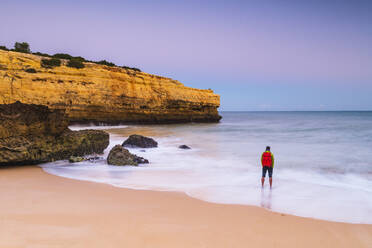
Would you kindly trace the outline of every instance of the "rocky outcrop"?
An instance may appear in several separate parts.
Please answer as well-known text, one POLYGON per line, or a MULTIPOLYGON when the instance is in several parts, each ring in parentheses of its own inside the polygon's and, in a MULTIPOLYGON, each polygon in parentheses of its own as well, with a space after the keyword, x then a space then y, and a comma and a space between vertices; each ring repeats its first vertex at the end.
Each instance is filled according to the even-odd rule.
POLYGON ((128 139, 123 142, 122 146, 127 147, 135 147, 146 148, 150 148, 157 147, 158 145, 158 144, 154 139, 147 137, 139 135, 134 134, 129 136, 128 139))
POLYGON ((84 157, 76 156, 70 156, 69 161, 71 163, 76 163, 84 161, 85 159, 84 157))
POLYGON ((185 145, 181 145, 177 148, 184 149, 191 149, 189 146, 185 145))
POLYGON ((220 97, 211 90, 203 90, 187 87, 175 80, 142 72, 116 67, 111 67, 89 63, 84 63, 86 68, 78 69, 65 66, 67 61, 62 60, 62 65, 51 69, 40 67, 41 56, 0 50, 0 104, 8 104, 19 100, 24 103, 45 105, 52 109, 64 109, 72 122, 98 122, 121 123, 170 123, 193 122, 218 122, 220 118, 217 109, 220 104, 220 97))
POLYGON ((23 104, 18 102, 6 105, 0 104, 0 165, 34 164, 64 159, 68 159, 71 156, 82 156, 94 153, 102 153, 109 143, 109 136, 106 132, 95 130, 72 131, 68 129, 68 121, 63 110, 50 110, 47 106, 23 104))
POLYGON ((128 165, 137 166, 138 164, 145 163, 149 163, 149 161, 148 160, 130 153, 127 149, 120 145, 115 145, 111 150, 107 158, 107 163, 111 165, 115 165, 119 166, 128 165))

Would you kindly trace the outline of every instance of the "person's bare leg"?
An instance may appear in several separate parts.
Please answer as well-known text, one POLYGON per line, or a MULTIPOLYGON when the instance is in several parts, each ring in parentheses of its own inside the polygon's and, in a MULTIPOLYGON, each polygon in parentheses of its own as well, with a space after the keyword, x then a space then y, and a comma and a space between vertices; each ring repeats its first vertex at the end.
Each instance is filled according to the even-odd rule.
POLYGON ((261 179, 262 189, 264 187, 264 183, 265 179, 263 176, 261 179))
POLYGON ((272 188, 272 178, 269 178, 270 188, 272 188))

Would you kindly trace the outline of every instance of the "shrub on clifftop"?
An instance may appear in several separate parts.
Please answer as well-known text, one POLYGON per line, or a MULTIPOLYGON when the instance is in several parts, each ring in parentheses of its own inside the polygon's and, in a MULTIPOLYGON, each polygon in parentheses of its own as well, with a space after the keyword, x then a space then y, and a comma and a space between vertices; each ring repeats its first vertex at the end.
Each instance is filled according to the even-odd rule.
POLYGON ((85 60, 86 59, 80 56, 75 56, 77 57, 73 57, 72 59, 77 60, 83 62, 87 61, 85 60))
POLYGON ((85 67, 84 62, 94 63, 111 67, 118 67, 123 68, 131 71, 127 71, 127 73, 141 72, 141 70, 137 68, 133 67, 125 66, 119 66, 112 62, 105 60, 95 61, 87 60, 80 56, 73 56, 69 54, 65 53, 58 53, 51 55, 45 53, 37 52, 31 52, 29 43, 25 42, 16 42, 13 49, 9 49, 5 46, 0 46, 0 50, 8 51, 12 51, 24 53, 29 53, 40 56, 45 57, 52 58, 50 59, 42 59, 41 66, 45 68, 51 68, 56 67, 61 65, 61 59, 68 60, 67 66, 79 69, 85 67))
POLYGON ((102 61, 95 62, 93 63, 104 65, 109 66, 113 67, 111 66, 116 66, 114 63, 106 61, 107 60, 100 60, 102 61))
POLYGON ((41 62, 41 66, 45 68, 51 68, 56 67, 61 65, 61 61, 60 59, 52 58, 50 59, 42 59, 41 62))
POLYGON ((58 53, 53 55, 54 58, 65 59, 71 59, 74 57, 68 54, 62 53, 58 53))
POLYGON ((50 55, 45 53, 35 52, 36 53, 32 53, 32 54, 45 57, 53 57, 50 55))
POLYGON ((80 69, 85 67, 81 60, 80 60, 76 58, 72 58, 72 59, 68 61, 67 66, 70 67, 80 69))
POLYGON ((123 66, 121 66, 122 68, 127 69, 133 70, 139 72, 141 72, 141 70, 137 68, 133 67, 123 66))
POLYGON ((33 68, 29 68, 25 70, 25 72, 30 73, 36 73, 37 71, 33 68))
POLYGON ((30 47, 28 43, 26 42, 16 42, 14 46, 14 51, 18 52, 27 53, 31 53, 30 47))

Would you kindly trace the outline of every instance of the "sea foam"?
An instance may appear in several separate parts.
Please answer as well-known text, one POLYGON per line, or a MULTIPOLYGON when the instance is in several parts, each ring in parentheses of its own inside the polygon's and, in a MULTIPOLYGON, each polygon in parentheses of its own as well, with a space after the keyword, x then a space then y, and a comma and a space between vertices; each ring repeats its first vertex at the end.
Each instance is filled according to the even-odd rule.
MULTIPOLYGON (((224 118, 221 124, 199 124, 177 125, 135 126, 100 128, 105 129, 110 133, 110 143, 101 161, 70 164, 65 160, 41 165, 48 173, 70 178, 110 184, 114 186, 126 188, 184 192, 192 197, 211 202, 229 204, 240 204, 260 206, 273 211, 327 220, 354 223, 372 223, 372 156, 368 149, 372 143, 372 113, 251 113, 223 113, 224 118), (141 149, 129 148, 131 152, 150 160, 150 164, 137 167, 119 167, 107 165, 105 161, 109 151, 114 145, 122 143, 133 132, 154 137, 160 143, 158 148, 141 149), (260 163, 260 155, 267 145, 271 145, 275 158, 273 189, 260 187, 261 170, 260 163), (182 150, 177 147, 183 144, 191 146, 192 150, 182 150)), ((79 126, 71 129, 92 128, 79 126)))

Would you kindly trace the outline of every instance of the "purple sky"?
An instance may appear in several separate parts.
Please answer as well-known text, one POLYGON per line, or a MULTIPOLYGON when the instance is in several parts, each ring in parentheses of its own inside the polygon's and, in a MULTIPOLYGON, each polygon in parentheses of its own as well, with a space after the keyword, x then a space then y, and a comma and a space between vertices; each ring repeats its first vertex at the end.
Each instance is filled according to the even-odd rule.
POLYGON ((1 32, 0 44, 11 47, 15 41, 28 41, 32 50, 50 53, 64 52, 94 60, 106 59, 118 64, 138 67, 147 72, 175 78, 188 86, 200 88, 211 88, 221 95, 221 110, 372 110, 372 1, 307 1, 252 1, 116 1, 112 0, 100 1, 60 1, 2 0, 0 12, 1 32))

